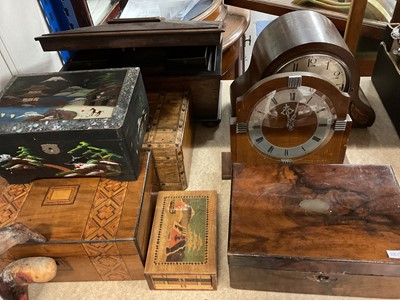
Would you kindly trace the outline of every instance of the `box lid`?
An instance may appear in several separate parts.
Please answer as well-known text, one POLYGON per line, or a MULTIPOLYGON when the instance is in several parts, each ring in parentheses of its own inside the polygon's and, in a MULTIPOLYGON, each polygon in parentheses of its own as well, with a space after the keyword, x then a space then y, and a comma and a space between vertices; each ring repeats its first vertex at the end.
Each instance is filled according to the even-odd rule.
POLYGON ((97 26, 85 27, 59 32, 47 34, 34 38, 39 41, 44 51, 67 50, 99 49, 144 47, 187 46, 210 45, 218 45, 221 43, 222 23, 214 21, 167 21, 161 20, 146 22, 142 20, 137 21, 131 20, 111 23, 97 26))
POLYGON ((248 266, 259 268, 311 272, 339 272, 349 274, 400 276, 400 260, 389 256, 387 250, 394 250, 397 256, 400 252, 400 190, 391 168, 384 165, 294 165, 285 166, 267 165, 261 167, 247 166, 235 163, 233 169, 230 232, 228 255, 230 264, 248 266))
POLYGON ((153 181, 153 163, 150 152, 143 152, 141 156, 141 168, 138 179, 134 181, 117 181, 104 178, 77 178, 45 179, 37 180, 30 184, 7 184, 4 179, 0 177, 0 226, 7 226, 19 222, 44 235, 48 240, 44 243, 29 243, 13 247, 9 250, 15 258, 42 255, 47 255, 56 257, 65 256, 83 256, 138 254, 144 260, 146 253, 155 200, 150 200, 153 181))
POLYGON ((183 144, 185 126, 187 121, 187 116, 189 109, 189 100, 186 92, 172 92, 168 93, 147 93, 151 113, 149 129, 144 139, 143 147, 146 149, 161 149, 176 148, 183 144))
POLYGON ((145 270, 145 274, 157 274, 166 275, 170 274, 193 275, 216 275, 217 264, 216 247, 217 205, 217 195, 216 191, 211 190, 209 191, 160 191, 158 196, 146 261, 145 270))
POLYGON ((143 105, 137 106, 147 107, 147 100, 142 81, 139 68, 122 68, 118 69, 108 69, 84 71, 75 71, 20 75, 14 77, 0 95, 0 134, 16 134, 50 132, 54 134, 58 132, 84 131, 96 130, 107 131, 107 138, 121 138, 118 133, 113 134, 114 131, 123 127, 127 114, 128 108, 133 98, 134 92, 138 84, 143 88, 142 99, 143 105))

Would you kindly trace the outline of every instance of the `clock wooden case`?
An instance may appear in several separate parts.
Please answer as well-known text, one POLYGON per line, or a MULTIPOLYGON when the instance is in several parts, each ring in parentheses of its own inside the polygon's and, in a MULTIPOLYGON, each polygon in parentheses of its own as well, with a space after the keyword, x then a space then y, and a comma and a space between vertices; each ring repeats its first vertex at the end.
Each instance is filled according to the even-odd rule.
POLYGON ((253 85, 261 79, 276 73, 298 71, 304 71, 316 73, 331 81, 339 90, 349 93, 351 98, 350 109, 350 114, 354 122, 354 126, 361 127, 371 126, 375 119, 375 114, 359 86, 360 82, 360 77, 357 62, 340 34, 333 23, 323 15, 312 11, 295 11, 281 16, 270 23, 259 35, 254 46, 250 65, 246 72, 231 84, 231 100, 233 109, 236 104, 236 99, 242 95, 253 85))
POLYGON ((242 96, 238 98, 236 108, 236 121, 231 126, 231 150, 232 162, 247 163, 254 165, 269 163, 343 163, 346 147, 351 126, 351 119, 348 114, 349 95, 341 92, 333 85, 322 77, 308 72, 291 72, 272 75, 258 82, 242 96))

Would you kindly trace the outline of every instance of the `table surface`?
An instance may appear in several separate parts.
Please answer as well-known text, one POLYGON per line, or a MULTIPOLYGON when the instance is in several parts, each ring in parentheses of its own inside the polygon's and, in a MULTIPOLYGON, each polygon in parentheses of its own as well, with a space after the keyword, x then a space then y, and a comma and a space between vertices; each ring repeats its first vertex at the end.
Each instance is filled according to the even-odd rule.
MULTIPOLYGON (((230 114, 229 95, 229 86, 232 81, 222 81, 222 120, 220 126, 213 128, 208 128, 198 124, 194 125, 195 135, 193 156, 189 179, 189 185, 188 190, 216 190, 218 194, 218 287, 217 291, 149 291, 146 281, 87 282, 34 284, 29 286, 29 295, 31 300, 44 299, 97 299, 175 299, 233 299, 306 300, 335 300, 342 299, 355 300, 367 298, 341 297, 250 291, 234 289, 229 286, 229 272, 227 260, 227 246, 231 181, 221 179, 221 153, 230 151, 229 142, 229 118, 230 114)), ((400 177, 400 140, 369 78, 361 78, 361 86, 368 98, 376 113, 376 120, 372 127, 352 129, 346 156, 346 163, 357 164, 387 164, 392 166, 398 181, 400 177)))

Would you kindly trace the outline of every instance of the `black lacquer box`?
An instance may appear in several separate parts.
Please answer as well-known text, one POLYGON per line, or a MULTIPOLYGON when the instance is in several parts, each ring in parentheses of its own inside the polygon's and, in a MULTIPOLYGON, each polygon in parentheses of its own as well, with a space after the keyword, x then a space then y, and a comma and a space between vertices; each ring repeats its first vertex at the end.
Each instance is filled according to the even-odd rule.
POLYGON ((82 177, 90 176, 109 177, 119 180, 134 180, 138 177, 139 163, 139 156, 148 119, 148 102, 139 68, 122 68, 85 71, 75 71, 15 76, 0 95, 0 173, 9 183, 25 183, 37 178, 82 177))

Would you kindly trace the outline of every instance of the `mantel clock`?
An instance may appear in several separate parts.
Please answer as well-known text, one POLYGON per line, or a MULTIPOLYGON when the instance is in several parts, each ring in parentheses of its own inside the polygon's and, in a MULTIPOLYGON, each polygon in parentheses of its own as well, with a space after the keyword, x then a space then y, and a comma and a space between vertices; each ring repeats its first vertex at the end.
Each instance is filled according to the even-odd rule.
POLYGON ((345 152, 352 121, 348 113, 350 98, 348 94, 342 92, 334 85, 321 76, 310 72, 286 72, 269 76, 261 80, 254 85, 242 96, 237 99, 236 108, 236 120, 231 129, 231 148, 232 162, 247 163, 255 165, 269 163, 343 163, 345 152))
POLYGON ((310 11, 295 11, 283 15, 271 22, 259 35, 255 43, 250 64, 246 72, 235 80, 231 86, 231 100, 234 114, 237 98, 244 94, 250 87, 263 78, 277 73, 302 71, 311 72, 322 76, 333 84, 341 91, 348 93, 350 97, 349 113, 353 120, 353 127, 367 127, 372 125, 375 119, 375 114, 359 86, 360 82, 360 77, 356 60, 333 23, 326 17, 316 12, 310 11))

